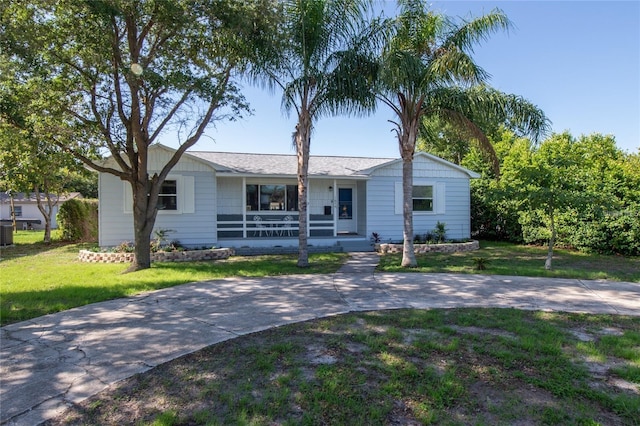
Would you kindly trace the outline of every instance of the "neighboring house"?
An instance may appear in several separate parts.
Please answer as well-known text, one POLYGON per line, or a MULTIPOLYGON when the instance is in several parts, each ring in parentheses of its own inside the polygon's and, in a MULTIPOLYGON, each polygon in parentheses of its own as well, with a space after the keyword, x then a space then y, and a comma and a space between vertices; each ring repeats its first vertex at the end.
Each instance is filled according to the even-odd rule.
MULTIPOLYGON (((42 230, 45 226, 45 220, 37 205, 36 193, 16 193, 13 197, 17 225, 18 229, 33 229, 42 230)), ((2 192, 0 195, 0 222, 3 224, 11 224, 11 213, 10 196, 6 193, 2 192)), ((51 228, 56 230, 57 226, 56 216, 61 205, 69 199, 82 198, 80 193, 75 192, 59 196, 57 203, 53 208, 51 228)), ((46 198, 44 194, 41 194, 41 201, 46 206, 46 198)), ((57 196, 52 194, 54 202, 57 196)))
MULTIPOLYGON (((186 246, 251 247, 296 246, 298 233, 297 182, 297 161, 295 155, 279 155, 190 151, 184 154, 167 178, 161 190, 158 213, 154 229, 172 230, 168 238, 186 246)), ((321 156, 310 156, 308 189, 309 245, 322 246, 358 241, 367 242, 374 231, 385 241, 403 239, 402 193, 402 163, 401 159, 321 156)), ((446 223, 447 239, 466 239, 470 237, 470 178, 479 178, 478 174, 427 153, 416 153, 414 161, 414 230, 418 235, 433 231, 438 221, 446 223)), ((99 245, 114 246, 133 239, 132 197, 130 184, 110 174, 99 173, 99 245)), ((149 152, 149 173, 160 170, 175 150, 161 145, 154 145, 149 152)), ((115 167, 115 161, 107 158, 105 165, 115 167)))

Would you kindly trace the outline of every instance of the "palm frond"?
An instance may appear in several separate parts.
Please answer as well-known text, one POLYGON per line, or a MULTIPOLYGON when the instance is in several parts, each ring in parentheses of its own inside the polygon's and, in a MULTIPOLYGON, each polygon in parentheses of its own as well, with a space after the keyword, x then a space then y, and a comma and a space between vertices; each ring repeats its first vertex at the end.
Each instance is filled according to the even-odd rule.
POLYGON ((550 128, 550 122, 539 108, 520 96, 504 93, 486 86, 480 85, 471 88, 453 87, 441 87, 429 93, 429 97, 426 103, 428 107, 425 111, 425 116, 436 115, 465 129, 474 138, 479 142, 482 150, 490 155, 495 171, 498 172, 498 166, 497 159, 489 142, 478 123, 503 123, 509 128, 523 135, 529 135, 535 142, 541 136, 547 133, 550 128))
POLYGON ((466 53, 455 47, 449 47, 440 49, 437 56, 429 63, 428 75, 430 79, 440 81, 449 84, 466 84, 470 85, 482 83, 487 80, 490 76, 484 69, 474 62, 474 60, 466 53))
POLYGON ((491 35, 499 31, 508 31, 513 25, 504 12, 499 9, 495 9, 488 14, 469 21, 464 21, 462 25, 452 25, 452 30, 443 45, 452 45, 466 52, 471 53, 482 42, 488 40, 491 35))
POLYGON ((439 111, 439 117, 444 120, 452 124, 465 133, 471 141, 476 141, 480 150, 488 156, 491 163, 491 167, 498 178, 500 174, 500 165, 498 157, 494 148, 484 131, 469 118, 463 114, 453 110, 444 109, 439 111))

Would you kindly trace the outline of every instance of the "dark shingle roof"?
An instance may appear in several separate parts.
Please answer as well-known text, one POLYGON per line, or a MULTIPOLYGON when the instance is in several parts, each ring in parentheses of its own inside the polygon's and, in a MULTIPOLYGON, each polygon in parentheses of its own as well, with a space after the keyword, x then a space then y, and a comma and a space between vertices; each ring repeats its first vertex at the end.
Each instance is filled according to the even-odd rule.
MULTIPOLYGON (((15 193, 13 196, 15 203, 37 203, 37 198, 35 193, 24 193, 15 193)), ((70 199, 77 198, 82 198, 82 195, 78 192, 71 192, 71 193, 60 195, 58 201, 62 203, 70 199)), ((0 192, 0 201, 4 202, 9 202, 10 198, 9 194, 5 192, 0 192)), ((45 195, 41 192, 41 198, 44 199, 45 195)), ((52 197, 56 198, 56 195, 52 193, 52 197)))
MULTIPOLYGON (((221 174, 228 173, 270 175, 288 175, 295 176, 297 172, 297 159, 296 155, 235 153, 196 151, 187 151, 191 155, 228 170, 221 170, 217 168, 221 174)), ((364 176, 364 171, 396 160, 389 158, 349 157, 331 156, 310 156, 309 165, 309 175, 314 176, 364 176)))

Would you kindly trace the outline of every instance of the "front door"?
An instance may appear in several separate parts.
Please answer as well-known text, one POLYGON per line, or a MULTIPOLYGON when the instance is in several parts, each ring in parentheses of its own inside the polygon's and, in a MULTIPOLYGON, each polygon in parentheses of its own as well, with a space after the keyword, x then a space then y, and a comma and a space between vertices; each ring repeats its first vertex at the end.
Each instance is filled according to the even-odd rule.
POLYGON ((352 187, 338 187, 338 233, 356 233, 356 222, 354 214, 355 213, 354 190, 352 187))

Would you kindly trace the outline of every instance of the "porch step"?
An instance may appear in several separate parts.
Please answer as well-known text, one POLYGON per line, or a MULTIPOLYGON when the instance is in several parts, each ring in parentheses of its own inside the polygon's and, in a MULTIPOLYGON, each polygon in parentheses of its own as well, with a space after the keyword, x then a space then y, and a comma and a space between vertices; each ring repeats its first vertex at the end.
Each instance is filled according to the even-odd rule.
MULTIPOLYGON (((234 248, 236 256, 252 256, 272 254, 298 254, 298 246, 275 246, 273 247, 240 247, 234 248)), ((308 253, 324 253, 341 252, 346 251, 341 245, 333 245, 331 246, 308 246, 308 253)))
POLYGON ((346 240, 340 240, 337 244, 342 247, 344 252, 373 252, 374 248, 370 241, 362 240, 352 240, 354 241, 346 240))

